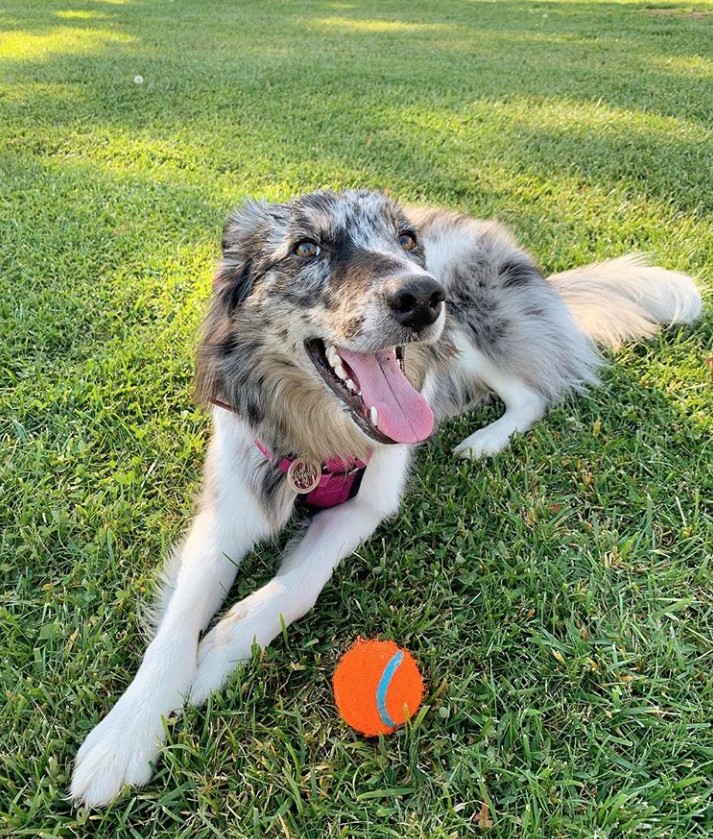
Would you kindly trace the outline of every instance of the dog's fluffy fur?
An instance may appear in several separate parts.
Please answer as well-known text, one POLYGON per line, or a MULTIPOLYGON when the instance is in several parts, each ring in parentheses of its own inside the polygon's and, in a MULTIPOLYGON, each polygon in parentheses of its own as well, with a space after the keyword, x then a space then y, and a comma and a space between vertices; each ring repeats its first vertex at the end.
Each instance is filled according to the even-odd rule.
POLYGON ((125 786, 147 783, 164 736, 164 718, 187 702, 200 703, 223 684, 238 662, 249 659, 253 643, 263 646, 311 608, 339 562, 398 508, 413 448, 439 420, 471 408, 494 392, 506 406, 502 416, 455 447, 460 456, 481 457, 502 450, 514 432, 525 432, 557 400, 594 382, 601 360, 594 343, 616 348, 622 341, 652 334, 661 323, 690 323, 700 314, 700 295, 689 276, 647 266, 638 258, 626 257, 544 278, 533 260, 496 221, 483 222, 442 210, 407 209, 378 193, 313 193, 285 204, 247 203, 228 220, 224 230, 223 251, 198 356, 197 382, 199 398, 213 405, 214 434, 208 450, 203 495, 191 531, 167 563, 154 636, 135 678, 108 716, 90 733, 77 755, 71 790, 74 800, 95 806, 106 804, 125 786), (335 455, 370 458, 358 496, 314 516, 302 538, 290 544, 275 579, 234 606, 198 641, 232 585, 239 561, 259 541, 277 533, 291 517, 296 497, 278 463, 289 454, 321 461, 335 455), (376 415, 366 402, 370 392, 378 394, 376 415), (256 438, 273 454, 267 459, 256 446, 256 438))

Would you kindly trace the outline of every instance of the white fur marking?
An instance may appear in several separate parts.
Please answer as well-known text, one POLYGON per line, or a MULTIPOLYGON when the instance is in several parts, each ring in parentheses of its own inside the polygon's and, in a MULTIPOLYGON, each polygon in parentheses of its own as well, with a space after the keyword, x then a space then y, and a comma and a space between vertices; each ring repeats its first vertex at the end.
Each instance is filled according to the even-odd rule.
POLYGON ((460 352, 458 363, 458 372, 465 379, 478 379, 501 398, 506 408, 505 413, 497 420, 472 434, 454 448, 454 454, 465 459, 471 458, 478 459, 496 454, 507 447, 510 438, 515 432, 523 433, 529 430, 533 424, 544 416, 548 404, 545 398, 526 386, 522 381, 503 371, 469 342, 461 340, 456 336, 456 343, 460 352))

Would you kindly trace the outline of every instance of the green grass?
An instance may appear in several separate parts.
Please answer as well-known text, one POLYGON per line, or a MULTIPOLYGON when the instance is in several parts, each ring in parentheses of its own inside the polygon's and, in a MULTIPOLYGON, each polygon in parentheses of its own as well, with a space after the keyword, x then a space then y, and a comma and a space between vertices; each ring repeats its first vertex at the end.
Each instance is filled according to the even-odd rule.
MULTIPOLYGON (((151 785, 98 814, 73 809, 65 798, 73 755, 82 739, 127 685, 140 659, 139 601, 150 595, 154 570, 190 516, 208 429, 191 400, 192 353, 227 211, 247 194, 279 199, 319 187, 380 186, 409 201, 440 203, 506 221, 549 270, 638 249, 700 278, 710 293, 713 276, 713 3, 412 1, 4 0, 0 18, 0 568, 0 835, 40 837, 463 837, 691 837, 713 833, 712 318, 620 353, 596 392, 558 409, 508 452, 482 465, 453 463, 449 448, 493 412, 450 423, 423 453, 402 513, 339 569, 314 612, 233 679, 223 695, 171 725, 168 748, 151 785), (329 683, 337 656, 359 634, 394 638, 417 654, 429 683, 426 707, 410 729, 378 742, 363 741, 338 722, 329 683)), ((246 562, 233 598, 270 576, 277 551, 267 546, 246 562)))

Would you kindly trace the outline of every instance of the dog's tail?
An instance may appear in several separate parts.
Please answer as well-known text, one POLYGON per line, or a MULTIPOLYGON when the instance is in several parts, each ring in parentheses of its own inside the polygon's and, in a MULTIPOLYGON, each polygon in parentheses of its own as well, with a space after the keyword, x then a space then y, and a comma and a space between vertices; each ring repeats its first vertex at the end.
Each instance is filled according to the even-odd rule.
POLYGON ((702 305, 700 293, 692 278, 684 274, 648 265, 645 258, 633 254, 556 274, 550 277, 549 281, 570 309, 580 329, 598 344, 614 350, 628 340, 652 336, 662 324, 691 323, 700 316, 702 305))

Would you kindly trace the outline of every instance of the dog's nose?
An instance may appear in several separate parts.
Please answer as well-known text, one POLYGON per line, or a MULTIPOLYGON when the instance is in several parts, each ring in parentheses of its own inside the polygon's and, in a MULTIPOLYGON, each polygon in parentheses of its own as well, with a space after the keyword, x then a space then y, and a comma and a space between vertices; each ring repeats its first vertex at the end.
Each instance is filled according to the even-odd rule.
POLYGON ((419 330, 435 322, 440 313, 445 296, 445 292, 442 286, 432 277, 418 277, 401 280, 397 288, 393 289, 387 296, 386 301, 391 311, 392 316, 403 325, 412 329, 419 330))

